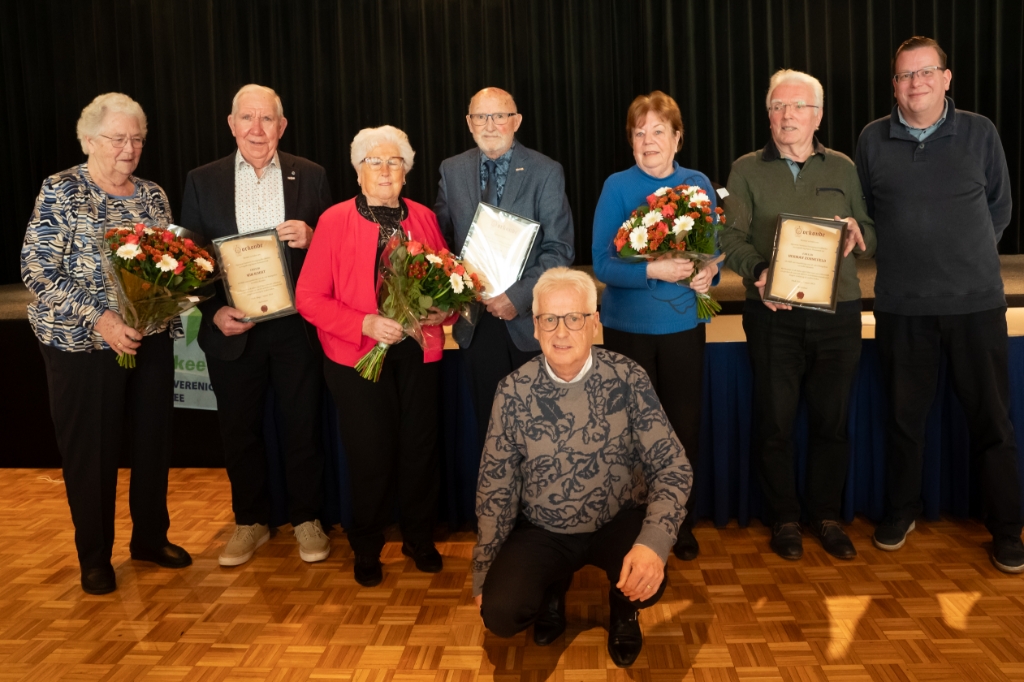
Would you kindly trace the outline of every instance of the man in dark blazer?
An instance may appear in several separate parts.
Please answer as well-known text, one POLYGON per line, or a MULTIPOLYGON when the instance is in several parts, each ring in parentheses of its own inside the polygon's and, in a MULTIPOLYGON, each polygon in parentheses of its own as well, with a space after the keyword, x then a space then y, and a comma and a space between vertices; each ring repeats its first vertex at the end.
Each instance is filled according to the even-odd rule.
POLYGON ((564 175, 560 164, 514 140, 522 118, 511 95, 499 88, 485 88, 472 97, 466 121, 478 147, 442 161, 435 209, 442 232, 454 253, 460 253, 480 201, 539 222, 540 227, 520 280, 502 294, 487 300, 475 326, 460 318, 454 326, 453 335, 467 359, 481 446, 484 441, 494 395, 499 381, 540 352, 540 347, 533 335, 532 305, 533 287, 543 272, 553 267, 571 265, 574 258, 574 232, 572 215, 564 189, 564 175))
MULTIPOLYGON (((206 355, 211 382, 217 397, 226 468, 231 485, 236 530, 218 559, 223 566, 244 564, 269 537, 270 500, 263 430, 267 388, 272 385, 282 420, 280 438, 287 479, 288 511, 303 561, 323 561, 330 552, 329 541, 318 520, 322 504, 323 453, 320 444, 321 376, 321 351, 314 333, 308 332, 302 318, 297 314, 257 323, 241 321, 245 314, 227 304, 222 283, 217 283, 215 295, 200 305, 203 320, 197 340, 206 355)), ((239 148, 229 156, 191 171, 187 177, 180 219, 182 225, 210 239, 275 227, 280 240, 287 242, 293 283, 297 280, 318 218, 332 204, 325 169, 309 160, 276 151, 287 124, 279 97, 269 87, 246 85, 236 94, 228 121, 239 148)))

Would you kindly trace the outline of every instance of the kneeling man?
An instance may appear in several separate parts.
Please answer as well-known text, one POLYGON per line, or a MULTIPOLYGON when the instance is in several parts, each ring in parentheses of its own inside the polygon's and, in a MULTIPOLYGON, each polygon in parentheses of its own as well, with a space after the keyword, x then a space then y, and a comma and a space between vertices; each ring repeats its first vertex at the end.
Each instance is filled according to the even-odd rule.
POLYGON ((497 636, 510 637, 534 624, 534 641, 541 646, 552 643, 565 629, 565 595, 574 573, 588 563, 604 570, 611 584, 608 648, 613 661, 622 668, 633 664, 643 644, 637 610, 656 604, 665 590, 665 564, 683 518, 692 482, 692 469, 645 372, 638 364, 620 355, 592 346, 599 327, 595 284, 587 274, 564 267, 547 269, 533 289, 534 332, 543 352, 504 379, 496 392, 479 473, 476 508, 479 530, 473 565, 473 592, 485 624, 497 636))

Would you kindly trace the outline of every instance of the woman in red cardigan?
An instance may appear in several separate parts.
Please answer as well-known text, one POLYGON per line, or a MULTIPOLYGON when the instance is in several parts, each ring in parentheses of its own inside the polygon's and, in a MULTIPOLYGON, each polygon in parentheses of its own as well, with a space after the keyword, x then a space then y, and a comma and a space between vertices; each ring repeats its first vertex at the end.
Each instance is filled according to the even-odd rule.
POLYGON ((378 315, 375 288, 381 253, 392 236, 400 232, 437 250, 446 247, 433 211, 423 205, 399 198, 406 174, 412 168, 414 153, 404 132, 391 126, 360 130, 351 144, 351 162, 357 171, 361 194, 326 211, 319 221, 296 288, 296 304, 301 315, 316 327, 325 353, 325 378, 337 404, 341 435, 351 474, 353 521, 347 535, 355 556, 354 575, 358 583, 369 588, 383 581, 380 553, 385 541, 383 530, 391 518, 394 490, 398 495, 404 554, 412 557, 419 570, 433 573, 442 570, 442 559, 432 540, 439 485, 439 463, 435 446, 438 423, 439 364, 443 350, 445 314, 435 309, 422 323, 427 346, 424 351, 413 338, 404 338, 401 324, 378 315), (390 345, 378 383, 362 378, 353 366, 379 341, 390 345))

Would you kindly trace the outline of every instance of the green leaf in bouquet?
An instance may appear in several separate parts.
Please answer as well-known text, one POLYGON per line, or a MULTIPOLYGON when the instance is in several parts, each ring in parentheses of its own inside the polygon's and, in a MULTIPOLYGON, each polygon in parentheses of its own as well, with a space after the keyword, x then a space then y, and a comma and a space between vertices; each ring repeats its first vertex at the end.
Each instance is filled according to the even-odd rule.
POLYGON ((169 284, 170 288, 177 287, 183 281, 183 277, 180 275, 175 275, 171 280, 169 284))
POLYGON ((427 295, 419 295, 419 305, 424 311, 428 309, 434 305, 434 300, 431 296, 427 295))
POLYGON ((624 257, 629 256, 634 256, 638 255, 638 252, 628 245, 626 245, 620 250, 620 255, 624 257))

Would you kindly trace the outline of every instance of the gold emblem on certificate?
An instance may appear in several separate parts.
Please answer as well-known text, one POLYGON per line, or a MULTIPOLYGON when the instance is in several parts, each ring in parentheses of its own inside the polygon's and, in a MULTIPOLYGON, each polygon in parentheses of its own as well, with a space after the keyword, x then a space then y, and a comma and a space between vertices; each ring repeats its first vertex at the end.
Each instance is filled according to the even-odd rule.
POLYGON ((540 227, 538 222, 500 209, 485 203, 480 203, 476 212, 459 257, 470 273, 475 273, 483 280, 484 288, 483 299, 492 298, 504 292, 520 278, 540 227))
POLYGON ((287 246, 278 239, 276 227, 263 230, 235 235, 214 240, 222 270, 225 276, 224 287, 229 305, 245 313, 244 321, 258 322, 290 315, 296 312, 293 286, 289 272, 287 246))
POLYGON ((789 214, 779 214, 774 245, 763 300, 783 303, 794 306, 834 313, 837 305, 838 279, 846 237, 847 226, 846 222, 789 214))

